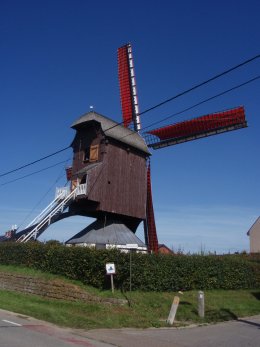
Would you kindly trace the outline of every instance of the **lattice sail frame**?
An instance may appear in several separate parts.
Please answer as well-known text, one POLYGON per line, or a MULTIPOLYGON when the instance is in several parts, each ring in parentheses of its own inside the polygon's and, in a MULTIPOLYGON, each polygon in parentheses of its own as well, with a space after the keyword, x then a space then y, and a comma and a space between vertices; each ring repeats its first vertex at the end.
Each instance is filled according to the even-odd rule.
MULTIPOLYGON (((118 72, 120 91, 121 106, 124 126, 129 127, 133 123, 135 131, 139 132, 141 128, 137 91, 133 59, 132 48, 130 44, 126 44, 118 49, 118 72)), ((149 251, 157 253, 158 251, 158 241, 155 222, 153 205, 151 184, 150 161, 147 167, 147 189, 146 212, 146 219, 144 223, 145 242, 149 251)))
POLYGON ((141 127, 140 119, 139 114, 139 109, 137 93, 136 80, 135 76, 133 56, 132 52, 132 48, 130 44, 126 44, 118 49, 118 72, 120 91, 120 95, 122 112, 124 124, 125 127, 129 127, 133 121, 135 131, 140 131, 141 127))
POLYGON ((232 109, 203 116, 189 120, 177 123, 160 128, 155 129, 147 132, 145 136, 148 146, 154 149, 158 149, 163 147, 170 146, 193 140, 218 134, 247 127, 244 108, 243 105, 232 109))

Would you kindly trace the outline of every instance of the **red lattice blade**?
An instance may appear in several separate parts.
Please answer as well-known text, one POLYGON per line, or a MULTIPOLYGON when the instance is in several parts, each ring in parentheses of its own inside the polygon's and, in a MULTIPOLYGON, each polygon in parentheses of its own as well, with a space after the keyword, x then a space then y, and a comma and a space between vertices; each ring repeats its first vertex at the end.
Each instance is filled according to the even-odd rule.
POLYGON ((156 149, 167 146, 178 144, 184 142, 225 132, 239 129, 248 126, 245 117, 244 107, 241 106, 230 110, 211 114, 171 125, 146 132, 154 137, 147 138, 148 146, 156 149))
POLYGON ((118 49, 118 74, 120 90, 120 94, 121 106, 123 118, 124 126, 128 128, 132 121, 133 122, 135 130, 138 131, 140 130, 140 125, 139 110, 136 84, 133 59, 131 44, 126 44, 118 49))

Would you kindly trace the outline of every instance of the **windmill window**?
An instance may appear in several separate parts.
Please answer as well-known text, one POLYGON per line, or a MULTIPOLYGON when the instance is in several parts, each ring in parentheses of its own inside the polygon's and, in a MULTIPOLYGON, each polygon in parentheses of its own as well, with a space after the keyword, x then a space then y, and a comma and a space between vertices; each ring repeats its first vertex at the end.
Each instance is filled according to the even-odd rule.
POLYGON ((87 162, 93 162, 98 161, 99 157, 99 145, 92 145, 87 147, 86 147, 84 155, 84 161, 87 162))
POLYGON ((99 155, 99 145, 93 145, 90 147, 89 160, 91 162, 98 161, 99 155))
POLYGON ((84 161, 89 161, 90 157, 90 147, 88 147, 90 146, 86 147, 84 155, 84 161))

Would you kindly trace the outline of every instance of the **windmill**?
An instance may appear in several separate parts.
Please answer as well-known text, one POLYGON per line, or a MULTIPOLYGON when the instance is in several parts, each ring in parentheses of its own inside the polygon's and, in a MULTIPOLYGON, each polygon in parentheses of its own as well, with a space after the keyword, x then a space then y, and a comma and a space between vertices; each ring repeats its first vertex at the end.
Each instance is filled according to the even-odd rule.
MULTIPOLYGON (((168 146, 176 145, 185 142, 199 139, 205 137, 243 128, 247 126, 244 109, 243 107, 239 107, 225 111, 211 114, 189 120, 151 130, 144 134, 147 146, 155 150, 168 146)), ((118 49, 118 71, 120 91, 123 122, 125 127, 133 126, 135 131, 139 132, 141 128, 136 82, 132 50, 131 44, 128 43, 118 49)), ((147 167, 147 191, 146 218, 144 221, 144 227, 145 241, 150 251, 158 252, 158 241, 155 222, 152 195, 151 182, 151 175, 150 160, 148 160, 147 167)))
POLYGON ((69 240, 66 244, 89 245, 101 248, 135 246, 135 250, 142 251, 158 252, 158 241, 154 214, 151 183, 150 152, 149 148, 156 150, 167 146, 171 146, 185 142, 242 128, 247 126, 243 107, 238 107, 233 109, 196 118, 149 131, 145 133, 145 139, 140 135, 141 125, 133 58, 132 49, 130 43, 118 48, 118 72, 123 122, 120 124, 92 110, 82 116, 73 123, 71 127, 76 133, 71 145, 73 152, 72 166, 67 169, 67 178, 71 185, 57 189, 55 199, 24 229, 18 232, 13 231, 5 236, 2 241, 13 239, 20 242, 24 242, 37 239, 47 228, 51 224, 69 216, 79 215, 96 218, 95 221, 69 240), (145 244, 134 234, 142 221, 144 225, 144 232, 145 244))

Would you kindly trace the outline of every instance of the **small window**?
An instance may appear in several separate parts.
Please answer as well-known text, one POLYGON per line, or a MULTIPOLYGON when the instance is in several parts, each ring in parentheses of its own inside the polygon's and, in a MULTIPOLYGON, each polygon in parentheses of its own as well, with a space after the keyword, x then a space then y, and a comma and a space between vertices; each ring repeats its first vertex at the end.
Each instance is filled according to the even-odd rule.
POLYGON ((99 145, 93 145, 90 147, 89 160, 91 162, 98 161, 99 153, 99 145))
POLYGON ((90 147, 88 147, 90 146, 86 147, 84 155, 84 161, 89 161, 90 157, 90 147))

